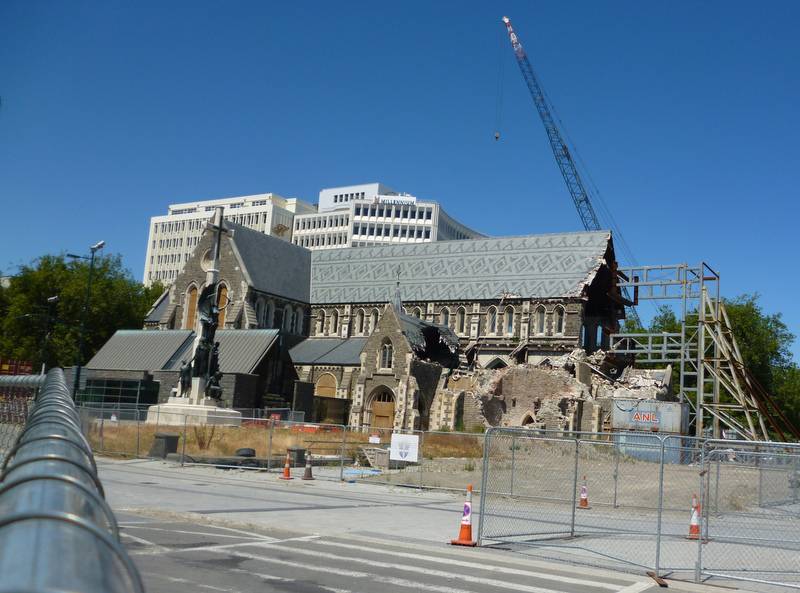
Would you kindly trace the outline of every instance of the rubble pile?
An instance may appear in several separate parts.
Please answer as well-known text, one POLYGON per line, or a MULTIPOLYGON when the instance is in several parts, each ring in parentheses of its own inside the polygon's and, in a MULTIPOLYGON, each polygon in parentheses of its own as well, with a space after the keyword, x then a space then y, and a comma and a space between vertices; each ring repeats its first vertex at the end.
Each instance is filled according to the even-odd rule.
POLYGON ((515 365, 500 369, 476 369, 462 376, 462 380, 468 380, 469 388, 463 392, 479 408, 483 420, 487 426, 523 426, 534 428, 573 430, 585 429, 593 422, 591 418, 596 400, 611 399, 651 399, 668 400, 671 396, 671 369, 636 369, 630 366, 632 360, 598 350, 590 355, 580 348, 562 355, 544 358, 537 362, 515 365))

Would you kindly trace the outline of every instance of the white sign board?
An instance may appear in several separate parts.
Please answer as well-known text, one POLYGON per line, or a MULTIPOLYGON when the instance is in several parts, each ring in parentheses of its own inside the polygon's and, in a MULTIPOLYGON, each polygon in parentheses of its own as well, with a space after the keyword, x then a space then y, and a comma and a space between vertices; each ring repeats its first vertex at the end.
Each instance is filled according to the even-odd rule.
POLYGON ((394 460, 412 462, 418 462, 419 435, 392 434, 391 438, 390 453, 390 460, 394 460))
POLYGON ((381 440, 380 435, 376 435, 373 434, 369 435, 368 440, 370 444, 380 444, 381 440))

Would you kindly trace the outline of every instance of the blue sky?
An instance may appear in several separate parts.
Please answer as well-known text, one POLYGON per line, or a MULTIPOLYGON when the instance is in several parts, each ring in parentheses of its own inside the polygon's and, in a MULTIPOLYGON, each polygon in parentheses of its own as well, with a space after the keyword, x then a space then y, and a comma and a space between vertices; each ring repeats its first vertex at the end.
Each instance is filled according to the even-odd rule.
POLYGON ((5 0, 0 6, 0 195, 6 215, 0 242, 0 273, 45 253, 81 250, 100 239, 141 279, 149 216, 165 213, 167 203, 266 192, 315 200, 320 187, 375 181, 441 203, 456 218, 490 235, 567 231, 581 228, 499 21, 509 14, 547 91, 639 263, 709 262, 721 272, 724 295, 759 292, 766 311, 782 313, 791 330, 799 335, 797 241, 800 124, 797 117, 800 3, 792 2, 406 2, 47 2, 5 0), (502 81, 501 141, 494 142, 499 77, 502 81))

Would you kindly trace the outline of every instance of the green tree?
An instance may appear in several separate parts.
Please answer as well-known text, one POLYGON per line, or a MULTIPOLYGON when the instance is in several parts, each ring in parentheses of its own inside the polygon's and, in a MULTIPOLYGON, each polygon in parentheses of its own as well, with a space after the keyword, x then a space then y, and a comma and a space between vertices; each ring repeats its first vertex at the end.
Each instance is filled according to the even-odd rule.
MULTIPOLYGON (((77 355, 79 327, 85 301, 90 263, 84 260, 69 260, 63 255, 46 255, 19 269, 19 273, 11 278, 8 286, 0 296, 0 356, 33 361, 38 366, 42 361, 43 348, 48 326, 51 328, 47 359, 47 364, 67 366, 74 363, 77 355), (48 306, 48 297, 59 296, 56 306, 48 306)), ((134 280, 129 271, 123 268, 120 256, 96 256, 92 277, 91 302, 86 318, 84 341, 85 363, 117 329, 142 327, 144 316, 163 289, 161 285, 146 287, 134 280)))

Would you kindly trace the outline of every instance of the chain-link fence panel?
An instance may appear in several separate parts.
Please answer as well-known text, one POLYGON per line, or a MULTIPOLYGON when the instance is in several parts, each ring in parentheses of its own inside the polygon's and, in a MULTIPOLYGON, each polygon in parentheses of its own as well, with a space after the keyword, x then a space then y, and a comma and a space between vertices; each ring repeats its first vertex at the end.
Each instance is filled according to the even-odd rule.
POLYGON ((702 515, 702 543, 699 547, 701 572, 703 577, 731 578, 785 585, 800 589, 800 507, 797 496, 798 483, 795 469, 800 459, 800 449, 779 444, 761 443, 727 443, 718 441, 705 443, 704 452, 704 468, 706 473, 705 504, 702 515))
POLYGON ((28 415, 28 408, 30 403, 30 399, 26 397, 2 397, 0 400, 0 467, 5 462, 5 458, 16 442, 19 435, 22 431, 28 415))

